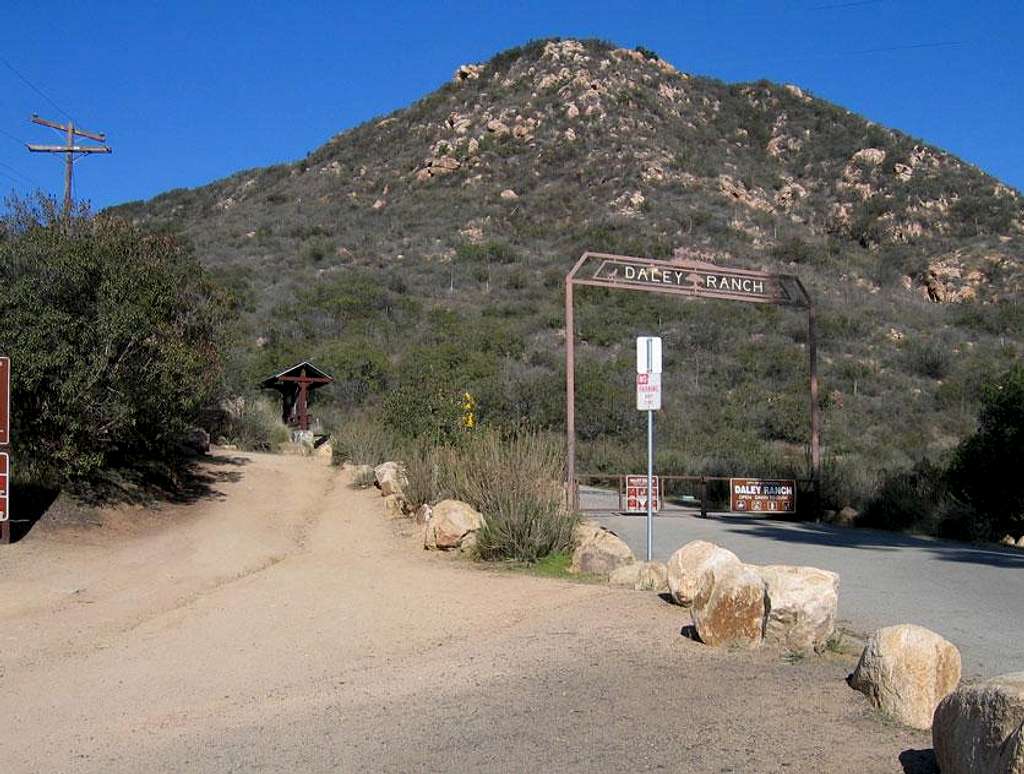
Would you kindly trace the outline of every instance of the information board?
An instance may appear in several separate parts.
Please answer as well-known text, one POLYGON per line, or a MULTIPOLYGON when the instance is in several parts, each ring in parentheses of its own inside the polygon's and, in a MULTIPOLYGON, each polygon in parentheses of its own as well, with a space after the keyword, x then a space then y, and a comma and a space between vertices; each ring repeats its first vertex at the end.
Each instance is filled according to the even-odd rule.
POLYGON ((796 492, 796 480, 730 478, 730 511, 739 513, 774 514, 795 512, 796 492))
MULTIPOLYGON (((647 475, 627 475, 626 480, 626 502, 625 513, 645 513, 647 509, 647 475)), ((660 511, 660 486, 658 476, 653 476, 652 483, 654 498, 652 504, 652 511, 660 511)))

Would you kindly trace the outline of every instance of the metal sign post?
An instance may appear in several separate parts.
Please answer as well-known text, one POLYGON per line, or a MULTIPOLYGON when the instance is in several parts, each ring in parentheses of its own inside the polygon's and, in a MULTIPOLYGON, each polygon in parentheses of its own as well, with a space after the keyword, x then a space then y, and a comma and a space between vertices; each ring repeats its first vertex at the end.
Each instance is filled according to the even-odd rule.
POLYGON ((10 443, 10 388, 11 374, 10 357, 0 357, 0 446, 4 449, 0 454, 0 544, 8 544, 12 541, 11 530, 11 503, 10 492, 11 472, 9 456, 7 449, 10 443))
POLYGON ((660 337, 641 336, 637 338, 637 409, 647 411, 647 453, 648 457, 647 472, 646 535, 646 561, 652 561, 653 539, 654 482, 653 469, 654 447, 654 411, 661 408, 662 343, 660 337))

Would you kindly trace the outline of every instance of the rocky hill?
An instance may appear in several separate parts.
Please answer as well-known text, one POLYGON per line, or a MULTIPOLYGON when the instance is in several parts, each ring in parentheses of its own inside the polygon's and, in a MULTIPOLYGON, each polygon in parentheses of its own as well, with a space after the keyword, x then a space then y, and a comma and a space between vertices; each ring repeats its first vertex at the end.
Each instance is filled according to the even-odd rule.
MULTIPOLYGON (((501 53, 488 63, 460 67, 449 83, 407 108, 340 134, 297 163, 247 171, 208 185, 114 208, 118 214, 190 236, 204 262, 236 293, 243 325, 231 369, 239 388, 291 358, 314 357, 344 376, 340 400, 383 407, 405 388, 419 395, 423 384, 465 387, 479 396, 481 416, 554 427, 560 425, 561 277, 585 249, 664 258, 679 257, 798 273, 821 304, 826 456, 857 480, 944 450, 971 428, 978 384, 1020 354, 1024 315, 1018 306, 1024 283, 1024 202, 1018 193, 970 165, 924 142, 875 124, 789 84, 728 84, 679 72, 647 49, 628 50, 597 41, 549 40, 501 53)), ((676 391, 661 452, 665 466, 693 471, 775 469, 793 462, 806 435, 803 323, 785 310, 631 297, 593 291, 580 307, 582 429, 592 467, 618 468, 631 463, 634 449, 626 358, 637 332, 658 331, 667 337, 676 391)))

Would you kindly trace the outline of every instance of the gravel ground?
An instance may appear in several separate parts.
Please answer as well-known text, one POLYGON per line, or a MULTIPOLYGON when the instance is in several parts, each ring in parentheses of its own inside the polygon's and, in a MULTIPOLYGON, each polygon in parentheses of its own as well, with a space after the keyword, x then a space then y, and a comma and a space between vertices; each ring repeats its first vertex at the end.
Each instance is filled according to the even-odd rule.
POLYGON ((100 529, 36 528, 25 540, 0 552, 0 713, 5 720, 0 755, 3 772, 446 771, 537 771, 840 772, 929 771, 930 736, 886 723, 843 683, 853 658, 841 655, 792 659, 767 649, 753 653, 710 649, 680 635, 688 615, 655 595, 479 568, 457 558, 423 553, 408 521, 385 522, 376 492, 348 489, 343 475, 313 459, 239 454, 212 462, 221 496, 157 512, 108 513, 100 529))

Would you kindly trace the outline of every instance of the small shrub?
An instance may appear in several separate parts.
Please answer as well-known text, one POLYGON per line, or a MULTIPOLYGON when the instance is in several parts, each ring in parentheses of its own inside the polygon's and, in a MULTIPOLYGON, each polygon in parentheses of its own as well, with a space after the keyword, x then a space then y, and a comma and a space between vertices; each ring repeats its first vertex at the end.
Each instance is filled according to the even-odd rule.
POLYGON ((398 438, 389 428, 366 417, 357 416, 349 419, 341 424, 334 433, 332 460, 335 464, 348 463, 376 466, 386 461, 394 459, 400 446, 398 438))
POLYGON ((930 341, 910 345, 906 350, 904 357, 905 366, 909 372, 918 376, 933 379, 942 379, 948 374, 951 364, 951 357, 947 348, 940 344, 930 341))
POLYGON ((476 551, 481 559, 506 559, 533 562, 548 555, 569 549, 578 516, 565 510, 561 483, 564 476, 562 444, 551 436, 525 432, 507 438, 494 431, 483 431, 467 437, 463 444, 439 451, 439 495, 464 501, 478 509, 487 522, 478 535, 476 551))
POLYGON ((433 447, 425 443, 414 443, 406 446, 399 456, 404 464, 407 478, 409 483, 404 493, 409 504, 414 508, 424 504, 436 502, 437 498, 438 486, 437 480, 438 476, 437 453, 433 447))
POLYGON ((917 529, 928 532, 934 532, 934 518, 946 500, 946 488, 944 478, 944 469, 939 465, 927 460, 921 460, 911 469, 891 473, 881 480, 875 495, 870 499, 860 520, 864 526, 894 530, 917 529))
POLYGON ((280 410, 277 404, 263 397, 253 399, 241 397, 227 403, 224 421, 221 434, 228 442, 248 451, 269 451, 290 440, 290 433, 281 420, 280 410))

